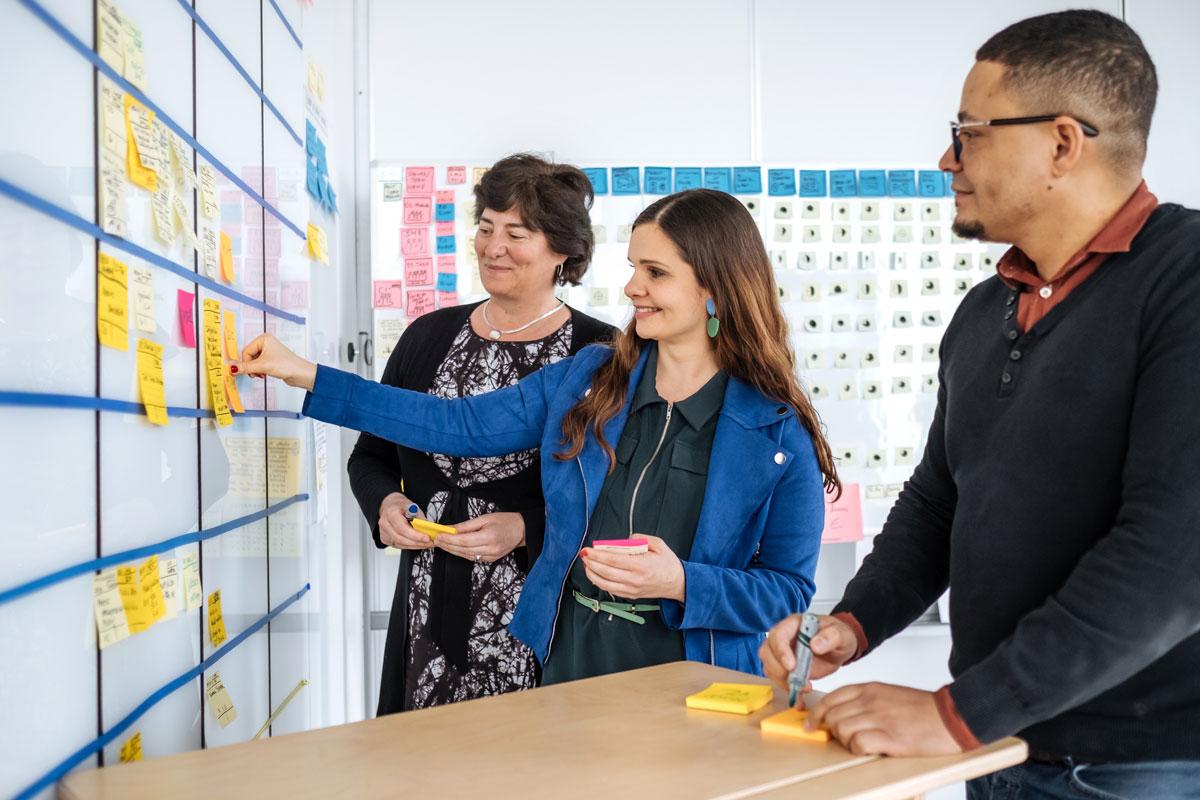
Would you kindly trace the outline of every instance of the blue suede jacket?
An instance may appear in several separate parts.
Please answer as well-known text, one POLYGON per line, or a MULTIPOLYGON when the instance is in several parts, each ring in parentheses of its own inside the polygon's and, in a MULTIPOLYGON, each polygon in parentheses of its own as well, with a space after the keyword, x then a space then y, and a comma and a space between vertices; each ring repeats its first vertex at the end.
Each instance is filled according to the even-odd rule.
MULTIPOLYGON (((824 516, 822 479, 811 438, 790 408, 766 397, 744 381, 730 378, 711 450, 705 497, 691 553, 679 553, 686 575, 686 602, 662 601, 662 616, 668 627, 683 630, 686 659, 762 674, 757 648, 769 626, 785 615, 805 609, 811 600, 824 516)), ((305 399, 303 413, 316 419, 370 433, 415 449, 459 456, 494 456, 536 447, 542 448, 541 472, 547 511, 544 550, 530 571, 509 630, 533 650, 543 664, 551 652, 560 599, 569 570, 588 537, 588 524, 607 473, 608 458, 590 431, 578 458, 560 461, 562 418, 589 390, 593 373, 612 356, 609 347, 596 344, 529 376, 513 386, 479 396, 450 400, 378 384, 329 367, 319 367, 313 390, 305 399)), ((631 377, 624 407, 603 429, 608 442, 618 442, 648 354, 644 352, 631 377)))

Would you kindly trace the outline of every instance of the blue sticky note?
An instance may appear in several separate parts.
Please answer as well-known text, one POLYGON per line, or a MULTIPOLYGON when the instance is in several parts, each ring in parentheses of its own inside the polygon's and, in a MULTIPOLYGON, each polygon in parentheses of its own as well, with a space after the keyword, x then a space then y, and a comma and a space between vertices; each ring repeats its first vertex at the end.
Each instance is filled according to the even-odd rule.
POLYGON ((954 192, 952 188, 952 184, 953 174, 949 172, 945 172, 943 175, 945 183, 944 185, 945 191, 945 196, 950 197, 954 197, 954 192))
POLYGON ((698 167, 676 167, 674 170, 674 191, 679 192, 691 189, 701 188, 703 184, 702 177, 702 170, 698 167))
POLYGON ((612 195, 636 195, 641 193, 640 180, 640 167, 612 167, 612 195))
POLYGON ((915 171, 911 170, 892 170, 887 172, 888 195, 892 197, 915 197, 917 193, 915 171))
POLYGON ((644 171, 643 188, 645 194, 664 195, 671 193, 671 187, 672 171, 670 167, 657 167, 647 166, 644 171))
MULTIPOLYGON (((833 170, 829 171, 830 191, 831 197, 854 197, 858 194, 856 172, 853 170, 833 170)), ((802 190, 801 195, 805 196, 802 190)))
MULTIPOLYGON (((825 170, 799 170, 799 195, 803 197, 823 197, 827 195, 826 185, 827 179, 825 170)), ((851 183, 853 183, 853 171, 850 172, 851 183)))
POLYGON ((332 184, 330 182, 327 186, 326 190, 328 202, 328 208, 331 213, 336 213, 338 208, 337 205, 337 197, 335 192, 332 188, 332 184))
POLYGON ((454 220, 454 207, 453 203, 439 203, 435 205, 435 222, 450 222, 454 220))
POLYGON ((860 170, 858 174, 858 185, 859 195, 865 197, 885 197, 887 192, 886 174, 884 170, 860 170))
POLYGON ((456 245, 455 236, 449 235, 436 237, 436 254, 451 254, 456 252, 456 245))
POLYGON ((768 170, 768 195, 773 196, 795 196, 797 192, 796 179, 796 171, 792 169, 783 169, 773 168, 768 170))
POLYGON ((727 167, 716 167, 710 168, 706 167, 703 171, 704 181, 704 188, 731 193, 732 193, 732 170, 727 167))
POLYGON ((457 281, 457 273, 443 273, 439 272, 437 275, 436 290, 442 292, 452 292, 456 291, 457 281))
POLYGON ((734 167, 733 174, 733 194, 762 194, 762 176, 760 167, 734 167))
POLYGON ((940 171, 926 170, 920 170, 918 177, 918 192, 920 197, 940 197, 944 195, 944 180, 943 175, 940 171))
POLYGON ((608 172, 606 168, 586 168, 582 170, 589 179, 592 185, 593 191, 596 195, 604 195, 608 194, 608 172))
POLYGON ((319 177, 315 164, 311 158, 307 160, 306 181, 306 188, 310 196, 316 199, 320 200, 322 196, 320 188, 319 177))
POLYGON ((310 154, 314 152, 315 148, 316 134, 315 129, 311 121, 306 120, 306 152, 310 154))

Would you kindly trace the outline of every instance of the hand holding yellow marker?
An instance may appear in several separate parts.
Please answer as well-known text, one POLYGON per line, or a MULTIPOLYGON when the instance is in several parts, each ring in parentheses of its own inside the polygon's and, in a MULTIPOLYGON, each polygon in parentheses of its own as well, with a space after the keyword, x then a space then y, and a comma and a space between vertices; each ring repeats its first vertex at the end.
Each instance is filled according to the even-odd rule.
POLYGON ((452 526, 443 525, 419 518, 414 518, 409 521, 414 530, 427 534, 431 539, 435 539, 439 534, 447 534, 452 535, 457 534, 457 529, 452 526))

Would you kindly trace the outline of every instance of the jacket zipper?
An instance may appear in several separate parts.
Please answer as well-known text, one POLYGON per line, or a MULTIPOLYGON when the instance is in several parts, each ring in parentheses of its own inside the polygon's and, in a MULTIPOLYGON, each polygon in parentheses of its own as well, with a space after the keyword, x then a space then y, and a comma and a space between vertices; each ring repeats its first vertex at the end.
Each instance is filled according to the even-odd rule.
POLYGON ((557 621, 559 617, 565 586, 571 571, 581 549, 586 541, 590 525, 588 486, 580 458, 576 456, 576 461, 580 471, 584 489, 585 509, 585 527, 575 555, 568 566, 561 583, 552 626, 551 636, 547 648, 546 658, 543 664, 548 661, 557 629, 557 621))
POLYGON ((668 403, 663 428, 655 450, 650 459, 643 468, 632 492, 629 511, 629 536, 632 537, 634 533, 633 517, 636 500, 646 473, 658 456, 666 437, 673 411, 673 403, 668 403))

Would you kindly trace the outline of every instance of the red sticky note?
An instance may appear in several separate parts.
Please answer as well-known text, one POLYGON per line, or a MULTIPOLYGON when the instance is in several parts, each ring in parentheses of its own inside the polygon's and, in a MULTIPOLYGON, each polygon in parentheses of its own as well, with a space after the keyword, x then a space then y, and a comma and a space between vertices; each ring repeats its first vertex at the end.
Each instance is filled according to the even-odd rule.
POLYGON ((402 256, 427 255, 429 251, 429 243, 428 228, 422 227, 402 227, 400 231, 400 247, 402 256))
POLYGON ((447 184, 454 185, 458 185, 465 184, 466 180, 466 166, 451 166, 447 168, 447 184))
POLYGON ((403 308, 402 282, 397 280, 375 280, 373 284, 373 308, 403 308))
POLYGON ((405 195, 431 195, 434 190, 434 166, 412 166, 405 168, 405 195))
POLYGON ((440 190, 435 193, 435 202, 440 204, 455 203, 455 192, 452 190, 440 190))
POLYGON ((451 222, 438 222, 435 228, 437 236, 451 236, 455 235, 455 227, 454 222, 450 221, 451 222))
POLYGON ((434 290, 427 290, 415 291, 409 290, 407 298, 407 302, 406 313, 408 318, 412 319, 434 310, 434 290))
POLYGON ((430 224, 432 222, 433 204, 429 197, 423 197, 405 196, 403 200, 403 225, 412 225, 430 224))
POLYGON ((834 501, 830 495, 825 495, 825 525, 821 541, 827 543, 855 542, 863 540, 863 523, 859 484, 843 484, 841 498, 834 501))
POLYGON ((429 257, 422 258, 409 258, 404 260, 404 280, 410 287, 430 285, 434 283, 433 259, 429 257))
POLYGON ((457 292, 444 292, 440 291, 436 293, 438 308, 445 308, 457 305, 459 303, 457 292))
POLYGON ((180 325, 181 338, 184 347, 191 348, 196 348, 194 313, 194 293, 179 289, 177 293, 178 312, 180 325))

